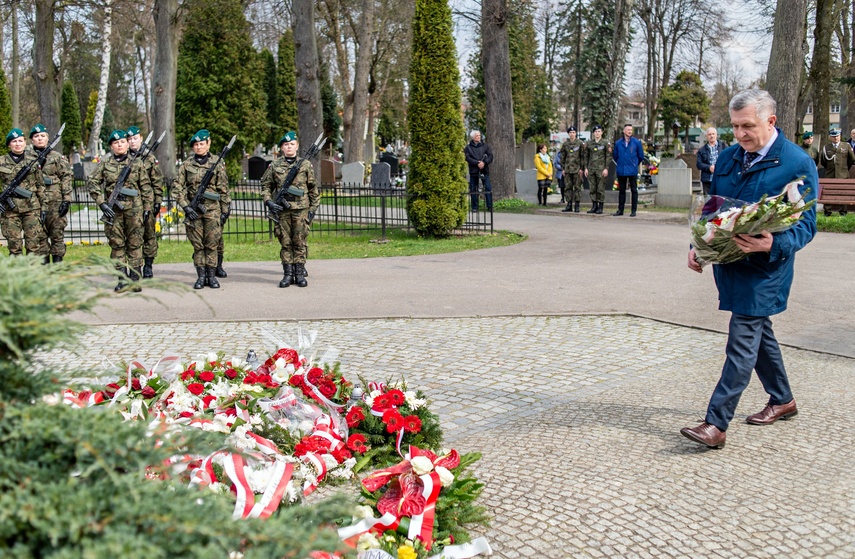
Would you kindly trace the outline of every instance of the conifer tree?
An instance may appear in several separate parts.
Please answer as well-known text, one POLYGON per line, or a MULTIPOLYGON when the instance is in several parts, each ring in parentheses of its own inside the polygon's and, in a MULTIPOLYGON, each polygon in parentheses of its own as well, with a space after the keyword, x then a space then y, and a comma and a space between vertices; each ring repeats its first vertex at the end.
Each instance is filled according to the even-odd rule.
MULTIPOLYGON (((1 66, 0 68, 0 129, 4 137, 13 128, 12 117, 12 108, 8 89, 6 83, 6 76, 1 66)), ((0 149, 0 155, 7 153, 8 149, 4 142, 0 149)))
POLYGON ((279 132, 277 139, 288 130, 298 130, 298 121, 296 97, 295 49, 293 32, 289 29, 280 38, 278 49, 277 80, 278 100, 278 116, 277 123, 279 127, 279 132))
POLYGON ((342 121, 338 108, 338 104, 335 90, 330 80, 328 65, 323 61, 320 66, 321 93, 321 97, 323 108, 323 122, 324 134, 328 139, 328 143, 330 150, 337 149, 340 143, 339 133, 342 121))
POLYGON ((267 147, 273 146, 278 139, 279 125, 278 127, 279 103, 278 86, 276 61, 273 55, 268 49, 264 49, 260 54, 261 61, 264 71, 262 78, 262 88, 266 96, 266 124, 267 132, 262 143, 267 147))
POLYGON ((66 124, 62 139, 63 150, 65 154, 70 156, 75 146, 80 147, 82 144, 82 130, 80 116, 80 109, 77 95, 71 82, 66 80, 63 85, 62 96, 61 101, 60 120, 66 124))
POLYGON ((412 56, 410 75, 410 101, 408 109, 412 152, 408 182, 408 196, 407 208, 410 220, 418 234, 439 237, 446 236, 455 228, 462 224, 466 214, 466 198, 465 160, 463 153, 465 134, 460 110, 461 96, 450 7, 445 0, 416 0, 413 23, 412 56))

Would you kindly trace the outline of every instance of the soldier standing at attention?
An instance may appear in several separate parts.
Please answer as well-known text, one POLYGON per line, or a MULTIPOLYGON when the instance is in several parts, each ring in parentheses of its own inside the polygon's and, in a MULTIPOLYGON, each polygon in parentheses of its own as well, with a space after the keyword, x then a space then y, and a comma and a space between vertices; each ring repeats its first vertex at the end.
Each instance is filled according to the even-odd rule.
POLYGON ((855 155, 851 146, 846 142, 840 142, 840 130, 833 129, 829 131, 829 143, 824 146, 820 153, 821 164, 825 169, 825 178, 844 179, 849 177, 849 168, 855 164, 855 155))
POLYGON ((193 287, 199 289, 208 286, 215 289, 221 287, 215 275, 217 263, 217 251, 222 235, 222 227, 230 211, 230 203, 228 179, 224 163, 221 167, 219 157, 209 154, 211 142, 209 131, 202 129, 192 136, 189 143, 195 155, 185 160, 179 169, 176 180, 176 198, 178 203, 184 210, 186 218, 185 223, 188 238, 194 248, 193 261, 197 274, 197 280, 193 287), (204 193, 202 203, 206 212, 199 214, 190 205, 205 174, 211 167, 216 167, 214 174, 204 193))
POLYGON ((297 134, 293 131, 288 131, 278 142, 283 155, 270 165, 261 179, 264 202, 270 213, 278 217, 279 221, 273 229, 281 245, 280 255, 284 274, 279 284, 279 288, 285 288, 294 283, 300 287, 307 287, 305 268, 307 254, 307 236, 320 202, 320 195, 310 160, 303 160, 298 172, 285 196, 288 206, 277 205, 274 200, 291 168, 296 164, 298 147, 297 134))
POLYGON ((818 167, 820 163, 819 151, 813 144, 814 136, 813 132, 808 131, 803 133, 801 146, 802 148, 816 164, 818 167))
MULTIPOLYGON (((148 177, 153 193, 153 199, 152 210, 149 217, 144 223, 143 252, 144 263, 142 274, 142 278, 153 278, 152 266, 158 250, 158 244, 155 227, 158 218, 163 198, 164 178, 154 155, 150 154, 144 159, 140 159, 145 173, 148 177)), ((142 139, 139 127, 131 126, 126 131, 129 147, 129 153, 138 157, 142 155, 140 151, 142 144, 142 139)))
MULTIPOLYGON (((141 161, 134 159, 127 180, 121 187, 115 204, 111 207, 106 202, 111 196, 121 173, 131 160, 126 132, 122 130, 114 130, 107 139, 112 153, 104 157, 88 181, 89 194, 112 223, 106 223, 104 228, 111 250, 111 258, 122 262, 125 274, 133 281, 138 281, 141 277, 143 261, 142 249, 144 232, 144 223, 149 217, 152 210, 153 194, 148 176, 141 161)), ((116 291, 123 289, 126 285, 120 281, 116 287, 116 291)))
MULTIPOLYGON (((64 231, 67 225, 67 215, 70 207, 72 196, 72 184, 73 174, 68 160, 61 154, 53 150, 48 155, 42 168, 42 172, 44 184, 44 209, 46 213, 44 227, 46 235, 44 251, 46 264, 51 260, 55 263, 61 262, 66 252, 66 247, 64 237, 64 231)), ((37 124, 31 129, 30 134, 34 156, 38 157, 47 146, 50 140, 47 129, 41 124, 37 124)))
MULTIPOLYGON (((21 255, 25 244, 28 254, 48 254, 42 244, 46 243, 43 225, 46 218, 43 177, 38 165, 34 165, 12 196, 14 208, 4 207, 5 211, 0 218, 0 229, 7 242, 10 255, 15 256, 21 255)), ((23 131, 14 127, 6 136, 6 142, 9 152, 0 158, 0 178, 3 190, 9 184, 20 170, 31 161, 34 155, 25 153, 26 141, 23 131)))
POLYGON ((585 148, 584 142, 577 138, 577 129, 572 126, 567 129, 568 134, 568 138, 563 144, 560 153, 560 158, 565 180, 565 197, 567 201, 567 205, 561 212, 568 212, 573 211, 578 214, 580 210, 582 183, 582 166, 585 148))
POLYGON ((605 183, 608 176, 608 168, 612 150, 611 145, 603 139, 603 127, 597 123, 592 129, 593 138, 591 142, 587 144, 585 155, 584 175, 588 178, 592 203, 592 208, 586 212, 589 214, 602 214, 605 196, 605 183))

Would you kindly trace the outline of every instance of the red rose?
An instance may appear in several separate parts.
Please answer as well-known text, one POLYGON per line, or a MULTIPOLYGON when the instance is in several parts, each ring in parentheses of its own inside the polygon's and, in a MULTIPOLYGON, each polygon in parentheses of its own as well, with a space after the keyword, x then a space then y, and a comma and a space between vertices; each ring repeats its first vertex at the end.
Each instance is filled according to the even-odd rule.
POLYGON ((134 390, 141 390, 141 384, 139 379, 137 378, 133 378, 131 382, 131 388, 134 390))
POLYGON ((114 383, 110 383, 106 386, 104 391, 112 397, 113 395, 120 387, 118 384, 114 383))
POLYGON ((303 376, 299 374, 295 374, 290 377, 288 383, 290 385, 293 387, 302 388, 303 386, 303 376))
POLYGON ((200 383, 192 383, 187 386, 188 391, 189 390, 192 394, 199 396, 203 391, 204 393, 204 386, 200 383))
POLYGON ((156 396, 156 392, 155 389, 149 386, 145 386, 147 387, 143 388, 141 393, 143 397, 147 399, 156 396))
POLYGON ((405 403, 405 396, 403 392, 398 389, 392 389, 387 392, 386 395, 393 405, 399 406, 405 403))
POLYGON ((233 407, 228 407, 230 408, 226 408, 223 412, 226 416, 236 416, 237 412, 235 408, 233 407))
POLYGON ((236 370, 232 368, 228 368, 224 373, 225 376, 230 379, 234 379, 236 378, 238 374, 236 370))
POLYGON ((421 428, 421 420, 415 415, 411 415, 404 418, 404 428, 407 432, 412 433, 416 433, 420 432, 421 428))
POLYGON ((203 408, 206 408, 210 407, 211 402, 216 399, 216 397, 212 395, 207 395, 203 397, 203 408))
POLYGON ((258 377, 255 373, 251 372, 250 372, 248 373, 247 373, 243 380, 243 383, 249 384, 253 384, 257 382, 258 381, 258 377))
POLYGON ((346 416, 346 421, 349 428, 354 428, 358 426, 360 422, 364 420, 365 416, 362 408, 358 406, 353 406, 348 412, 346 416))
POLYGON ((320 368, 316 367, 309 370, 306 376, 309 382, 313 384, 317 384, 320 379, 323 375, 324 371, 320 368))
POLYGON ((323 395, 327 398, 331 398, 335 395, 337 391, 337 387, 333 382, 326 380, 322 380, 318 386, 318 388, 323 395))
POLYGON ((191 380, 195 378, 195 371, 190 368, 181 373, 180 377, 182 381, 186 381, 191 380))
POLYGON ((270 358, 274 363, 277 359, 282 358, 286 363, 291 363, 296 365, 299 357, 297 351, 289 348, 281 348, 270 358))
POLYGON ((211 371, 207 371, 207 370, 199 373, 199 379, 204 382, 210 382, 214 380, 215 376, 215 374, 211 371))

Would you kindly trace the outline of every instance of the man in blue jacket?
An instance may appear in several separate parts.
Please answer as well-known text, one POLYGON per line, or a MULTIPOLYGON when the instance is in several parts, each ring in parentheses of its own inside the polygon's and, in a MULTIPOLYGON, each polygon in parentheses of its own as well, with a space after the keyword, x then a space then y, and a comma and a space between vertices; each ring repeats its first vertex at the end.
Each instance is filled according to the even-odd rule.
MULTIPOLYGON (((797 415, 796 403, 791 392, 780 349, 773 332, 770 316, 785 311, 793 277, 795 253, 811 241, 816 232, 816 210, 812 207, 788 230, 773 234, 765 232, 756 237, 738 235, 734 240, 747 257, 734 263, 712 266, 719 295, 719 309, 732 312, 722 374, 710 400, 704 424, 680 430, 687 438, 713 448, 724 447, 728 425, 754 369, 770 399, 762 411, 748 417, 747 422, 753 425, 767 425, 797 415)), ((728 106, 737 143, 719 154, 709 193, 751 202, 759 201, 763 195, 778 195, 787 183, 802 178, 804 185, 799 188, 806 201, 815 199, 818 180, 816 166, 803 150, 788 140, 776 127, 776 103, 766 90, 751 89, 736 94, 728 106)), ((703 270, 695 259, 695 250, 690 248, 687 267, 699 273, 703 270)))
POLYGON ((623 128, 623 137, 614 144, 613 158, 616 164, 616 172, 619 189, 618 209, 612 216, 623 216, 626 199, 626 190, 628 183, 631 191, 631 218, 636 216, 638 199, 637 178, 639 165, 645 158, 642 144, 638 139, 633 137, 633 125, 625 124, 623 128))

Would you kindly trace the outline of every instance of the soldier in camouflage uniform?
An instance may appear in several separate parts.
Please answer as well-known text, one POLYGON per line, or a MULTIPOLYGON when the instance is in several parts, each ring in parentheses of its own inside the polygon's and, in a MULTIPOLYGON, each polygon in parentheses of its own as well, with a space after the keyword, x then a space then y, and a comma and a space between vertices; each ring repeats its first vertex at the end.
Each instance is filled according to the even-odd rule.
POLYGON ((581 194, 582 186, 582 167, 585 148, 584 142, 577 138, 577 132, 575 127, 572 126, 567 129, 568 134, 568 138, 563 144, 560 151, 560 158, 565 180, 565 195, 567 202, 566 207, 561 212, 568 212, 573 211, 577 213, 580 211, 581 194))
MULTIPOLYGON (((43 248, 46 264, 52 258, 54 263, 61 262, 66 252, 64 233, 67 223, 67 216, 72 198, 72 183, 73 175, 71 167, 67 159, 59 152, 52 150, 48 155, 42 168, 42 172, 44 183, 44 196, 46 217, 44 225, 46 236, 45 240, 47 244, 43 248)), ((42 124, 37 124, 30 130, 30 137, 32 144, 32 155, 37 158, 50 142, 48 131, 42 124)))
POLYGON ((849 143, 840 141, 840 130, 833 129, 829 131, 829 143, 824 146, 820 152, 821 165, 825 168, 825 178, 843 179, 849 178, 849 168, 855 164, 855 154, 849 143))
MULTIPOLYGON (((15 191, 11 199, 15 209, 3 206, 5 211, 0 218, 0 228, 7 241, 10 255, 14 256, 21 255, 25 244, 28 254, 45 254, 45 235, 43 225, 46 219, 43 177, 38 165, 34 165, 26 177, 15 191)), ((6 144, 10 152, 0 157, 0 179, 3 190, 23 167, 31 162, 35 156, 26 150, 26 140, 22 130, 15 128, 6 135, 6 144)))
POLYGON ((610 144, 602 138, 604 128, 597 123, 592 129, 593 139, 586 145, 584 169, 584 175, 588 178, 592 203, 592 208, 586 212, 589 214, 602 214, 605 196, 605 185, 608 175, 608 170, 612 149, 610 144))
MULTIPOLYGON (((149 154, 145 159, 140 160, 149 179, 153 193, 152 211, 148 219, 144 221, 143 254, 144 261, 142 278, 153 278, 153 262, 157 255, 158 245, 156 230, 156 223, 158 219, 163 198, 164 179, 157 160, 153 154, 149 154)), ((126 131, 129 147, 129 153, 138 157, 142 154, 138 153, 142 145, 142 138, 139 127, 131 126, 126 131)))
POLYGON ((298 142, 296 133, 290 130, 278 141, 283 155, 272 163, 265 172, 261 180, 264 202, 271 214, 278 217, 279 223, 275 225, 274 231, 281 245, 280 255, 284 274, 279 284, 279 288, 285 288, 294 283, 300 287, 307 286, 305 267, 307 255, 307 246, 306 241, 310 226, 320 203, 320 194, 311 162, 304 160, 285 197, 288 205, 284 207, 275 203, 275 198, 291 168, 297 161, 298 142))
POLYGON ((191 137, 190 143, 195 155, 185 160, 178 171, 175 183, 175 194, 177 202, 184 210, 186 218, 185 224, 187 236, 194 248, 193 260, 197 273, 197 279, 193 289, 201 289, 207 285, 212 288, 220 288, 216 275, 217 252, 222 236, 222 227, 230 212, 230 203, 228 179, 224 165, 219 165, 220 161, 219 157, 209 153, 211 142, 210 133, 203 128, 191 137), (207 171, 212 167, 216 168, 212 178, 205 191, 201 204, 205 211, 200 214, 190 205, 207 171))
MULTIPOLYGON (((131 161, 125 130, 114 130, 110 135, 108 141, 112 153, 105 156, 88 181, 89 194, 96 202, 106 217, 112 219, 112 224, 106 223, 104 228, 111 250, 111 257, 125 264, 120 267, 132 281, 138 281, 141 277, 143 261, 142 249, 144 232, 144 222, 151 217, 153 202, 153 193, 148 175, 142 162, 137 159, 133 160, 129 175, 112 207, 105 201, 110 198, 122 171, 131 161)), ((125 283, 120 281, 116 288, 117 292, 125 287, 125 283)))
POLYGON ((803 133, 802 138, 802 142, 801 147, 809 156, 815 163, 818 167, 820 164, 820 157, 818 149, 813 145, 814 133, 810 131, 803 133))

